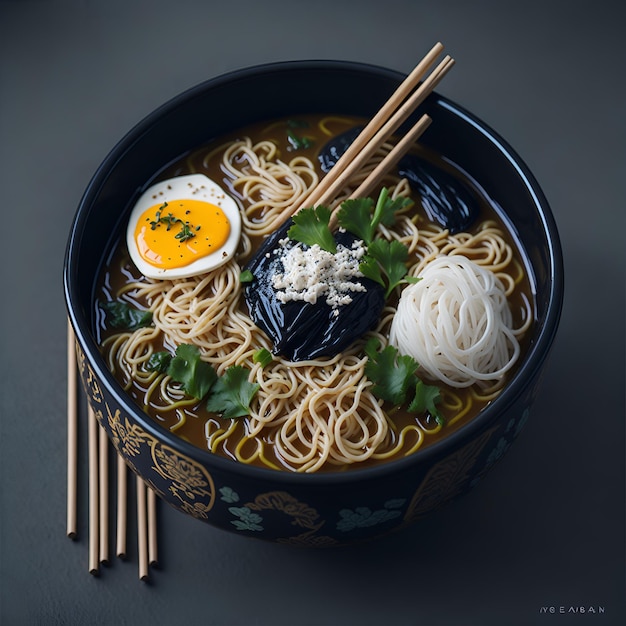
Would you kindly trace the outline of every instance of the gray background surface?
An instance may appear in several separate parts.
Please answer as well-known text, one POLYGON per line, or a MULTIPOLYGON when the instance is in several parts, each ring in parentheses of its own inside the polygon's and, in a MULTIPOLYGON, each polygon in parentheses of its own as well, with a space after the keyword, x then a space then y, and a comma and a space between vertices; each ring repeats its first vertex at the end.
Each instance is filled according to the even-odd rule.
POLYGON ((0 348, 1 467, 0 620, 1 624, 418 625, 619 624, 624 617, 624 312, 625 43, 620 2, 373 1, 230 1, 0 1, 0 185, 2 210, 0 348), (514 146, 536 175, 551 204, 561 232, 567 276, 563 318, 533 414, 513 448, 471 494, 408 530, 365 546, 327 551, 299 550, 248 540, 214 529, 163 506, 159 507, 161 564, 148 585, 137 580, 137 551, 132 543, 127 562, 115 561, 96 579, 87 572, 86 457, 81 455, 79 539, 74 543, 65 536, 65 314, 61 277, 66 235, 84 188, 107 152, 139 120, 182 90, 227 71, 264 62, 316 58, 364 61, 407 72, 438 39, 458 63, 438 89, 488 122, 514 146), (559 614, 561 608, 582 607, 585 615, 559 614))

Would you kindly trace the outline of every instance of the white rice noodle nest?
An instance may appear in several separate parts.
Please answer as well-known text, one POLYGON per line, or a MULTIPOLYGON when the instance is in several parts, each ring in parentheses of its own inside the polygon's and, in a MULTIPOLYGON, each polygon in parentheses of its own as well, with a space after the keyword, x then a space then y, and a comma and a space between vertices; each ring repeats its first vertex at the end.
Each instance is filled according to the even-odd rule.
POLYGON ((460 255, 438 257, 426 265, 417 283, 411 284, 403 290, 390 330, 390 342, 400 353, 413 357, 429 377, 457 388, 468 387, 475 383, 498 380, 510 369, 519 356, 520 349, 512 323, 512 316, 503 285, 493 272, 460 255))

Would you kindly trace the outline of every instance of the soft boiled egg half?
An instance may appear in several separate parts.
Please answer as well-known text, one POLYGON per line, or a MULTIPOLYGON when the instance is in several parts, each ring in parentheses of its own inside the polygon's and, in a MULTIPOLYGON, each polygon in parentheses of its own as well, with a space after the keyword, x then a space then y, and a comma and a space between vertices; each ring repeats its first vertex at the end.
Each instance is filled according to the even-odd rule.
POLYGON ((237 204, 221 187, 203 174, 193 174, 169 179, 153 185, 143 193, 132 210, 127 227, 127 245, 131 258, 141 273, 150 278, 162 279, 183 278, 207 272, 229 261, 235 253, 241 235, 241 217, 237 204))

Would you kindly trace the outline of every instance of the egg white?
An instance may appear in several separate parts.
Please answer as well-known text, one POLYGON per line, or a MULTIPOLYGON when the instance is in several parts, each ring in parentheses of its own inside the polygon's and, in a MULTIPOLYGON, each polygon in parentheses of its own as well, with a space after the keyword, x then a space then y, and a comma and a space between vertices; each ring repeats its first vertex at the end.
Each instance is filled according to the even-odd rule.
POLYGON ((127 245, 131 259, 141 273, 146 277, 158 279, 184 278, 201 274, 216 268, 230 260, 236 251, 241 233, 241 217, 239 209, 233 198, 228 195, 219 185, 203 174, 191 174, 161 181, 147 189, 140 197, 131 212, 127 226, 126 237, 127 245), (210 254, 202 257, 184 266, 175 268, 161 268, 148 263, 140 254, 135 237, 135 230, 139 219, 144 212, 152 206, 186 199, 205 201, 220 207, 230 222, 230 232, 226 241, 222 246, 210 254))

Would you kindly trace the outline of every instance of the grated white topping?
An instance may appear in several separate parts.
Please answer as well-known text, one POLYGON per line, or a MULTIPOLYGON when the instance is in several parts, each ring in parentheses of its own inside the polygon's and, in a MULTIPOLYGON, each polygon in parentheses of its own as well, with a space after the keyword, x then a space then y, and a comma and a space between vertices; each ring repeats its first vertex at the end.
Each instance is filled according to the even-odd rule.
POLYGON ((288 240, 281 240, 282 250, 276 250, 274 254, 279 254, 285 272, 273 275, 272 282, 278 300, 283 303, 291 301, 302 301, 315 304, 319 298, 325 298, 326 304, 334 308, 348 304, 352 302, 351 292, 366 292, 366 287, 359 282, 352 282, 352 279, 364 276, 359 270, 360 261, 367 251, 362 241, 355 241, 350 249, 338 243, 336 254, 331 253, 322 249, 316 244, 305 249, 299 244, 285 250, 288 240))

